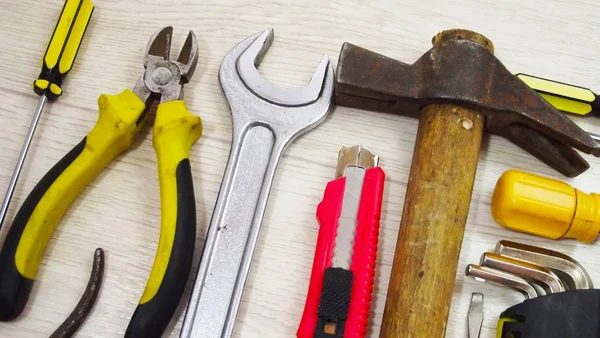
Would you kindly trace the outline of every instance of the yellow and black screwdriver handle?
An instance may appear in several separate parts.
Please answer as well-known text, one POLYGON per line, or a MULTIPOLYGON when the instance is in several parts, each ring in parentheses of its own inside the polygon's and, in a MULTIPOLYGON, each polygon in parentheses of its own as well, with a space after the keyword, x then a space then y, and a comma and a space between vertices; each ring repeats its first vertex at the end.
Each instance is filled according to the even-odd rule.
POLYGON ((33 89, 36 94, 41 95, 45 95, 51 100, 57 99, 62 93, 62 83, 67 74, 72 68, 82 40, 93 12, 94 6, 91 0, 66 0, 42 61, 42 69, 38 77, 33 84, 33 89))
POLYGON ((582 116, 598 115, 600 111, 600 101, 595 93, 589 89, 538 77, 525 74, 517 74, 516 76, 524 82, 557 109, 564 112, 575 114, 582 116))
MULTIPOLYGON (((23 310, 27 301, 46 247, 58 223, 71 204, 88 183, 102 171, 113 159, 131 146, 141 126, 146 104, 130 89, 116 95, 101 95, 98 100, 100 116, 91 132, 53 167, 34 188, 17 213, 0 252, 0 321, 15 319, 23 310)), ((173 290, 182 292, 193 255, 196 225, 194 196, 189 158, 189 152, 192 145, 202 134, 202 125, 199 117, 191 115, 187 110, 183 101, 174 101, 158 105, 153 137, 157 156, 161 194, 161 232, 157 254, 147 286, 138 309, 154 303, 154 314, 161 315, 161 301, 166 302, 164 294, 173 290)), ((160 318, 140 318, 140 320, 153 320, 160 321, 160 318)))

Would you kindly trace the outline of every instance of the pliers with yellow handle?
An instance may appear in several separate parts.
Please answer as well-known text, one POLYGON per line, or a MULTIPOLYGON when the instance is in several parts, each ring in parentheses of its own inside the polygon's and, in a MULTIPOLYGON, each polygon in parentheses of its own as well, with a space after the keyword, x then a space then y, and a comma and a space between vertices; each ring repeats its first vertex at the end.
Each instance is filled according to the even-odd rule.
POLYGON ((88 183, 102 171, 113 159, 131 146, 143 123, 153 100, 159 99, 153 131, 153 144, 157 157, 161 202, 161 229, 156 257, 144 292, 126 331, 126 337, 161 337, 177 307, 190 271, 196 238, 196 217, 194 192, 189 158, 190 148, 201 137, 202 125, 200 118, 189 113, 183 100, 183 85, 189 81, 195 69, 198 58, 197 42, 194 32, 190 32, 177 60, 169 60, 172 27, 166 27, 155 33, 148 43, 144 62, 145 70, 133 90, 126 90, 116 95, 101 95, 98 100, 99 116, 96 124, 89 134, 51 169, 34 188, 16 215, 0 254, 0 320, 10 320, 20 315, 27 301, 43 255, 49 240, 58 223, 71 204, 88 183))

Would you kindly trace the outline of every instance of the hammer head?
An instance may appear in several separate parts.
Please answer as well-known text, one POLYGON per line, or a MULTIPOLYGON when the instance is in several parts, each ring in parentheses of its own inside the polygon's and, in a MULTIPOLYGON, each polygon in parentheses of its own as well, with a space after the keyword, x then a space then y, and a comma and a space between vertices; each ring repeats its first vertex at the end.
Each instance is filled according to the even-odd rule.
MULTIPOLYGON (((589 165, 573 147, 600 158, 600 145, 568 118, 558 111, 534 91, 504 67, 494 55, 492 43, 484 38, 475 42, 458 37, 450 38, 443 32, 434 38, 434 46, 413 64, 407 64, 347 43, 343 44, 338 63, 335 90, 337 104, 357 108, 395 113, 418 118, 421 108, 429 104, 452 104, 474 109, 485 115, 486 120, 485 127, 487 131, 507 138, 566 176, 574 177, 588 169, 589 165)), ((461 31, 481 36, 473 32, 461 31)))

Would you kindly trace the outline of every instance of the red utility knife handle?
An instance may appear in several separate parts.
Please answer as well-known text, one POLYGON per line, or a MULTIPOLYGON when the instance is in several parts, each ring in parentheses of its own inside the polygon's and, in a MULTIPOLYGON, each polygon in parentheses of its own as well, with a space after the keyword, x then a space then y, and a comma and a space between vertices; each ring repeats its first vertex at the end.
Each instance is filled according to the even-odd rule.
POLYGON ((385 175, 380 166, 366 170, 357 218, 357 223, 352 262, 350 269, 354 275, 349 313, 345 328, 344 338, 364 337, 366 333, 372 296, 377 255, 380 221, 385 175))
POLYGON ((313 338, 318 319, 318 310, 322 289, 325 270, 331 266, 332 258, 334 253, 335 239, 341 213, 346 177, 341 178, 328 182, 324 194, 323 199, 317 208, 317 220, 319 224, 319 230, 313 263, 309 287, 303 315, 297 333, 297 338, 313 338))
MULTIPOLYGON (((350 304, 344 337, 364 337, 368 320, 373 287, 381 210, 385 175, 380 166, 366 170, 363 182, 363 186, 357 218, 357 223, 351 270, 354 275, 350 304)), ((341 213, 346 178, 342 177, 328 183, 322 200, 317 209, 317 219, 320 227, 316 246, 308 292, 303 315, 297 333, 297 338, 313 338, 318 319, 318 311, 322 289, 325 270, 331 266, 338 226, 341 213)))

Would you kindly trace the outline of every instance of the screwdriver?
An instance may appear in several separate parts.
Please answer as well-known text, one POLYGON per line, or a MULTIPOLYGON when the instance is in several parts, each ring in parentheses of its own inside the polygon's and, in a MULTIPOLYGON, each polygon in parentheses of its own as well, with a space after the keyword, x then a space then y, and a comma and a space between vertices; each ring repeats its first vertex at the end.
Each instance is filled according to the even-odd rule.
POLYGON ((509 170, 500 177, 494 190, 491 205, 492 215, 496 222, 509 229, 536 235, 552 239, 565 238, 574 238, 585 243, 591 243, 597 238, 600 231, 600 194, 583 192, 564 182, 516 170, 509 170))
MULTIPOLYGON (((589 89, 556 81, 520 73, 515 75, 524 82, 558 110, 565 112, 582 116, 589 116, 594 115, 600 117, 600 101, 598 95, 589 89)), ((600 135, 592 133, 588 133, 596 142, 600 142, 600 135)))
POLYGON ((38 77, 33 84, 33 91, 39 95, 40 99, 35 112, 9 184, 0 212, 0 230, 5 220, 15 188, 42 112, 47 101, 55 101, 62 93, 61 85, 65 77, 72 67, 79 48, 94 9, 93 3, 89 0, 66 0, 42 61, 42 69, 38 77))

